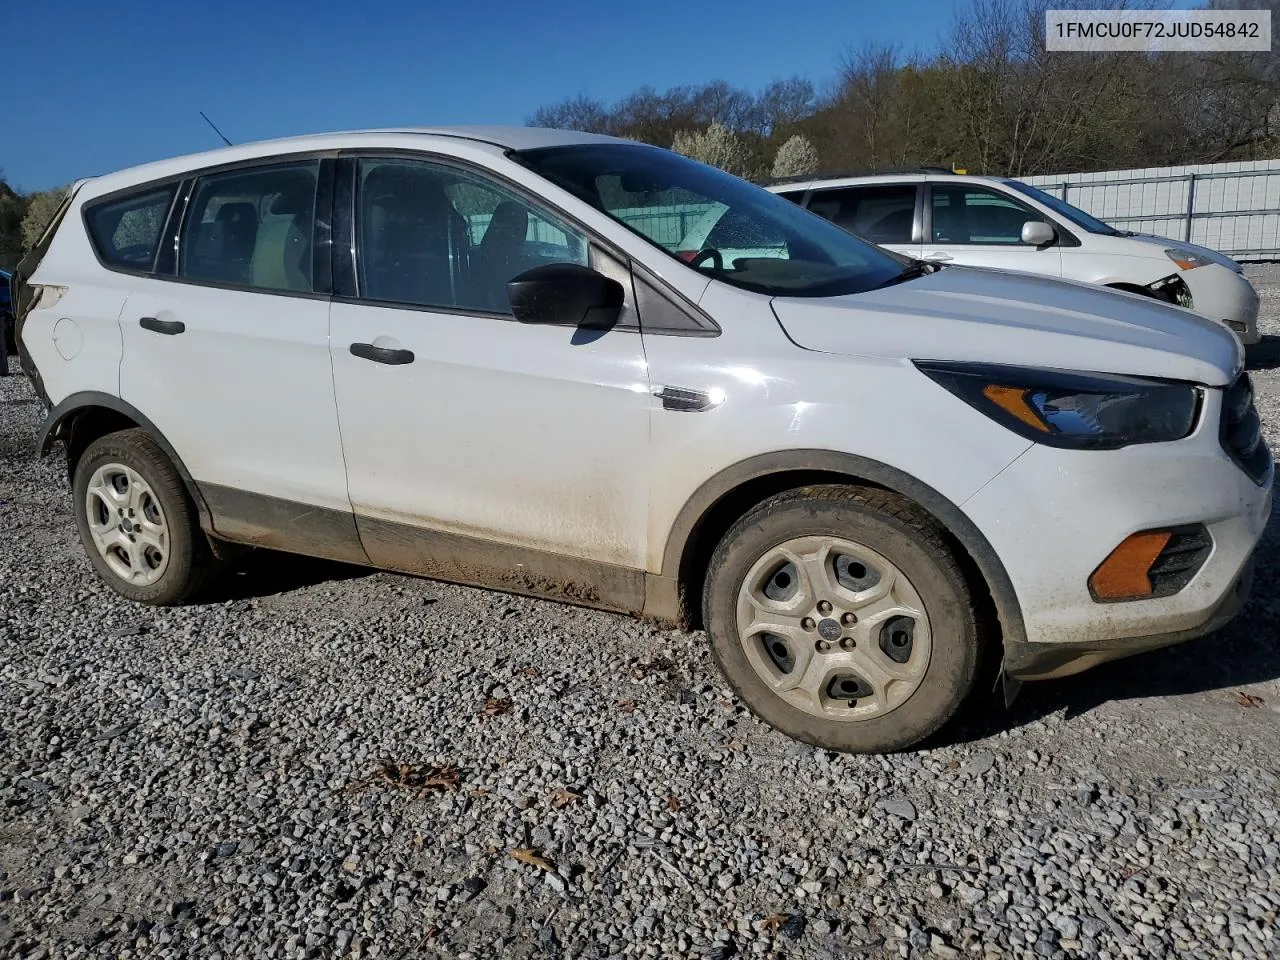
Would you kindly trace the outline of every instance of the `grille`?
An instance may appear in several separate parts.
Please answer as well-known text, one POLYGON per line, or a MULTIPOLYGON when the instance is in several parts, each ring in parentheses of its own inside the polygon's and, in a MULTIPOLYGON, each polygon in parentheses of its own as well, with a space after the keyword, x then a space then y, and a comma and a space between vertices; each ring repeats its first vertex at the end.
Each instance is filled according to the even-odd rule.
POLYGON ((1261 422, 1255 407, 1252 383, 1247 373, 1243 373, 1228 387, 1224 397, 1221 430, 1221 443, 1228 454, 1255 482, 1261 484, 1267 475, 1271 462, 1271 454, 1261 435, 1261 422))
POLYGON ((1212 550, 1212 541, 1208 532, 1203 526, 1174 529, 1169 540, 1148 571, 1148 578, 1152 585, 1154 597, 1170 596, 1186 586, 1203 565, 1212 550))

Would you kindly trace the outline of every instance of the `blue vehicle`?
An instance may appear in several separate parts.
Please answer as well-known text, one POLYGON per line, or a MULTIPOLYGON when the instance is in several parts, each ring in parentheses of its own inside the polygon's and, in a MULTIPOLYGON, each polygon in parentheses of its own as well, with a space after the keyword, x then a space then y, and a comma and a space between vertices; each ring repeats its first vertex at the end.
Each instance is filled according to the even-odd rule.
POLYGON ((0 270, 0 376, 7 374, 8 357, 16 353, 15 326, 12 307, 10 283, 11 275, 8 271, 0 270))

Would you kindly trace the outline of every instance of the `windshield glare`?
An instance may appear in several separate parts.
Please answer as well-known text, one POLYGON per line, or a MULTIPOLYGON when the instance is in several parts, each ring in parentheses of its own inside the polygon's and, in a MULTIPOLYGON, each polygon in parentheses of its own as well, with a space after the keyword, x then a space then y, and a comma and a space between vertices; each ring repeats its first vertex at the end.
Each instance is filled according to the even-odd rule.
POLYGON ((774 296, 821 297, 866 292, 897 278, 910 261, 866 242, 780 196, 728 174, 666 150, 641 144, 603 143, 526 150, 513 153, 512 158, 588 203, 668 254, 713 277, 738 287, 774 296))
POLYGON ((1028 184, 1015 180, 1006 180, 1005 183, 1014 189, 1034 199, 1053 210, 1073 223, 1091 233, 1107 235, 1120 235, 1120 232, 1109 225, 1067 202, 1042 191, 1028 184))

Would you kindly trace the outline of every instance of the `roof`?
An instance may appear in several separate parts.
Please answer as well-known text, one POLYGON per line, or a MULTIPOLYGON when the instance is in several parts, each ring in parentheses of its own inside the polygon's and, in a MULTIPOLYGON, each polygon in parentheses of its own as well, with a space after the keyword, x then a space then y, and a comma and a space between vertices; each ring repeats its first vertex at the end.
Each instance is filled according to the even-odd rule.
POLYGON ((385 128, 345 131, 329 135, 334 136, 346 135, 411 134, 452 137, 481 141, 509 149, 520 150, 593 142, 630 142, 613 137, 571 130, 507 125, 451 125, 453 126, 385 128))
POLYGON ((880 182, 894 182, 903 183, 927 180, 952 181, 978 181, 989 182, 1003 178, 973 174, 959 174, 940 168, 916 168, 891 171, 827 176, 819 175, 764 183, 765 188, 775 192, 784 190, 798 192, 812 189, 880 182))
POLYGON ((186 170, 255 158, 280 153, 359 147, 362 141, 395 137, 451 138, 503 149, 520 150, 588 143, 630 143, 623 139, 569 130, 515 126, 460 125, 456 126, 378 128, 328 132, 283 138, 247 142, 196 153, 172 157, 114 171, 86 179, 99 181, 93 192, 116 185, 163 177, 186 170))

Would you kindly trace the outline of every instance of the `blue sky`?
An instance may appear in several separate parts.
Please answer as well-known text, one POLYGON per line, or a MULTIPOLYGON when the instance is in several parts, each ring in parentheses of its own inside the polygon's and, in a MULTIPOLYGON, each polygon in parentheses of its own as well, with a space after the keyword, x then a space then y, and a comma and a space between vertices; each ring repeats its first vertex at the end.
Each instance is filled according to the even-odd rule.
POLYGON ((970 0, 758 0, 601 2, 597 0, 365 0, 158 2, 154 0, 39 0, 23 5, 21 17, 3 20, 0 68, 9 93, 0 130, 0 168, 17 190, 30 191, 139 163, 219 145, 197 111, 204 110, 235 143, 317 131, 410 124, 465 123, 523 123, 537 107, 583 93, 610 101, 646 83, 658 88, 720 79, 754 90, 777 78, 800 74, 820 84, 832 77, 843 52, 869 42, 892 42, 908 49, 932 50, 957 13, 967 11, 970 0))
POLYGON ((661 88, 716 79, 751 88, 797 73, 820 83, 831 76, 843 51, 871 40, 932 47, 962 0, 912 0, 909 18, 900 17, 901 5, 865 0, 778 0, 609 2, 525 0, 385 0, 369 3, 316 0, 305 4, 236 0, 196 4, 47 0, 24 5, 21 21, 7 20, 0 62, 10 93, 0 134, 0 168, 17 190, 37 190, 137 163, 217 146, 216 137, 198 116, 201 109, 235 142, 318 131, 406 124, 465 123, 523 123, 536 108, 581 93, 612 100, 646 83, 661 88))

